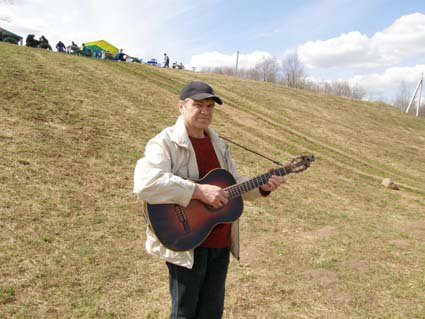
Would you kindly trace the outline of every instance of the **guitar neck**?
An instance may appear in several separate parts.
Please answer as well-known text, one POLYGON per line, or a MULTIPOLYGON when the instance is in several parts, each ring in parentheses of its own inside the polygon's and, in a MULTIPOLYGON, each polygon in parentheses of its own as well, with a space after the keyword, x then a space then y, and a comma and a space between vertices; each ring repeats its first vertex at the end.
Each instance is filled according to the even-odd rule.
POLYGON ((244 193, 248 192, 252 190, 260 187, 268 182, 269 178, 273 175, 284 176, 292 172, 291 166, 287 165, 289 166, 282 167, 271 171, 241 183, 235 184, 224 189, 227 192, 229 200, 234 198, 239 197, 244 193))

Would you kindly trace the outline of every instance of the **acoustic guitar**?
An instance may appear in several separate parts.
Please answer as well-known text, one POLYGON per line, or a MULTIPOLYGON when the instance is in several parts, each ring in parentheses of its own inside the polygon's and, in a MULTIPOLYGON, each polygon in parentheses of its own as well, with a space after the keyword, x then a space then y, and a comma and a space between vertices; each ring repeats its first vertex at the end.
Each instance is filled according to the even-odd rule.
POLYGON ((200 180, 196 183, 203 184, 209 184, 218 186, 224 189, 228 196, 228 203, 224 207, 218 208, 214 208, 198 200, 191 200, 188 206, 184 208, 176 204, 146 204, 146 210, 148 222, 160 242, 166 247, 174 251, 185 251, 199 246, 206 238, 217 224, 226 223, 231 223, 238 219, 241 215, 243 210, 243 205, 242 194, 257 188, 267 183, 271 175, 284 176, 291 173, 299 173, 307 169, 316 158, 312 155, 308 156, 299 156, 292 159, 288 165, 270 171, 264 174, 238 184, 232 175, 227 171, 223 169, 216 169, 212 170, 200 180))

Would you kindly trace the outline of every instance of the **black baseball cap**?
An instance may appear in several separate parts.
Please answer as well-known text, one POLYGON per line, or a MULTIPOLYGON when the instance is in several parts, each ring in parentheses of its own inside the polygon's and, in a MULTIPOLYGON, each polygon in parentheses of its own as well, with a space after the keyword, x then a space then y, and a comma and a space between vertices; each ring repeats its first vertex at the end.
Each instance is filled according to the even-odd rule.
POLYGON ((222 101, 219 97, 214 94, 213 88, 209 85, 201 81, 193 81, 188 84, 181 90, 180 99, 181 100, 185 100, 186 98, 190 98, 194 100, 201 100, 210 98, 214 100, 218 104, 222 105, 222 101))

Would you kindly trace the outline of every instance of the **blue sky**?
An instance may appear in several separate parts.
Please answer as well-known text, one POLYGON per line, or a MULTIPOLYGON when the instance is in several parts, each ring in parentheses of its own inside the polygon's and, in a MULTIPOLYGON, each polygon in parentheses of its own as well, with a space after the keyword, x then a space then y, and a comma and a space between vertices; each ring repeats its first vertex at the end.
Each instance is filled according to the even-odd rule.
POLYGON ((72 41, 80 43, 101 39, 105 39, 131 55, 146 59, 155 58, 161 60, 164 52, 168 53, 172 61, 183 62, 187 67, 226 66, 234 65, 236 51, 240 50, 240 66, 253 67, 262 57, 273 57, 282 61, 289 52, 297 52, 304 65, 307 75, 313 80, 345 80, 366 88, 368 98, 392 101, 403 80, 413 92, 420 75, 425 69, 425 1, 404 0, 359 0, 355 1, 341 0, 270 1, 192 0, 61 0, 0 0, 0 26, 25 36, 32 32, 38 37, 44 34, 54 46, 59 39, 68 44, 72 41))

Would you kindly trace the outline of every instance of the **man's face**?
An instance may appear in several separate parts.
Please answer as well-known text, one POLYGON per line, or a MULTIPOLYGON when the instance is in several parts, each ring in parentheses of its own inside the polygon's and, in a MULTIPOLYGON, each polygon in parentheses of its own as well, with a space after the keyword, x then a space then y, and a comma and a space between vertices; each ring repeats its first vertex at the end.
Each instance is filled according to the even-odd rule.
POLYGON ((206 130, 211 123, 215 106, 215 102, 213 99, 195 100, 188 98, 179 107, 179 108, 183 115, 186 125, 194 129, 199 130, 206 130))

